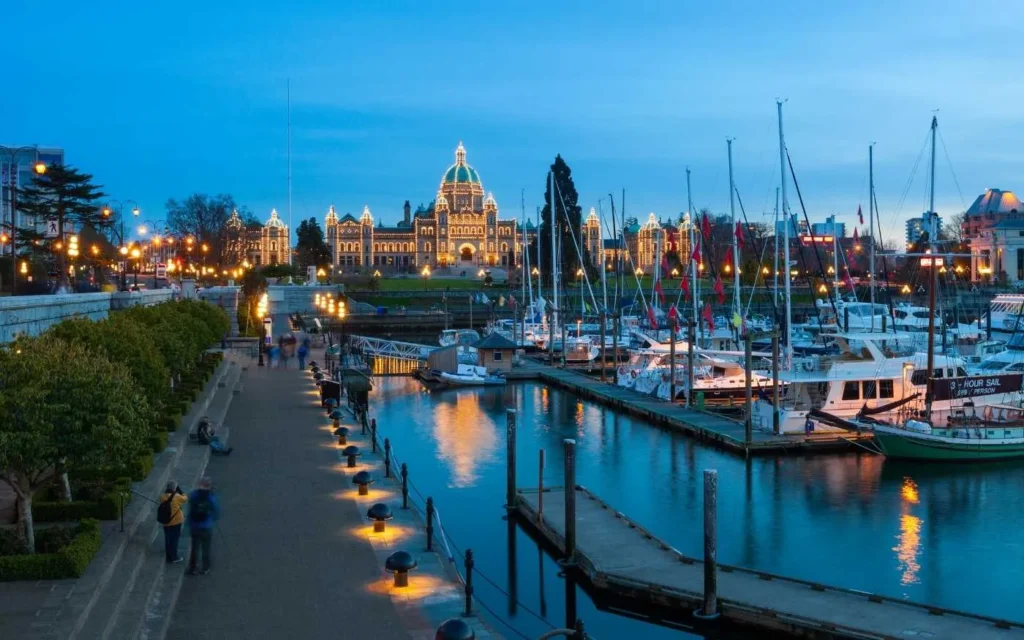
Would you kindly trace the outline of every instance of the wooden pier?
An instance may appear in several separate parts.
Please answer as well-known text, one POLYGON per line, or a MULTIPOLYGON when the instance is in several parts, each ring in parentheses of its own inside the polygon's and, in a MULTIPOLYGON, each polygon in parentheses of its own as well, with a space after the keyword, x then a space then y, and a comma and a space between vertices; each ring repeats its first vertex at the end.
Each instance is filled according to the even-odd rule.
MULTIPOLYGON (((1024 624, 920 604, 860 591, 838 588, 718 563, 717 578, 717 606, 723 622, 767 632, 778 632, 804 637, 892 640, 898 638, 1001 640, 1024 638, 1024 624)), ((679 610, 682 618, 702 608, 704 579, 704 562, 683 555, 579 485, 575 490, 575 566, 593 591, 605 598, 679 610)), ((521 525, 530 529, 564 556, 565 547, 566 493, 562 487, 539 492, 535 490, 517 490, 512 509, 521 525)))
POLYGON ((530 363, 520 368, 531 377, 570 391, 591 400, 662 426, 691 435, 701 440, 735 452, 755 454, 762 453, 844 451, 857 448, 851 441, 869 440, 873 437, 868 433, 835 433, 778 435, 753 429, 750 442, 746 442, 744 422, 710 412, 687 408, 678 404, 667 402, 572 371, 535 363, 530 363))

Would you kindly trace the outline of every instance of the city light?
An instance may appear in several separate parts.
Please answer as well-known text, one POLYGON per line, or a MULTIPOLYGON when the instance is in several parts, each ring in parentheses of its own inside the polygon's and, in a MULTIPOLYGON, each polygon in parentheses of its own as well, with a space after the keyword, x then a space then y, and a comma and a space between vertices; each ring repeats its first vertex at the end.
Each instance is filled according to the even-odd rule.
POLYGON ((21 274, 24 275, 28 273, 28 265, 27 261, 23 260, 20 265, 20 269, 19 269, 21 274))
POLYGON ((126 246, 121 246, 119 250, 119 252, 122 256, 126 256, 127 255, 129 250, 126 246))
POLYGON ((47 165, 40 161, 41 162, 36 162, 33 168, 37 175, 41 175, 45 174, 47 170, 47 165))
POLYGON ((421 274, 424 278, 425 279, 429 278, 431 273, 429 266, 424 266, 421 272, 421 274))

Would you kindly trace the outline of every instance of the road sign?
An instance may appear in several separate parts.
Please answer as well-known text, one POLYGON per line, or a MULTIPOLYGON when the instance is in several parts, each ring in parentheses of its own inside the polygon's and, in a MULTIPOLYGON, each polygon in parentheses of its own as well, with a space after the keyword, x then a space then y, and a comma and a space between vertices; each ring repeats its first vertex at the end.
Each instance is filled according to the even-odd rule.
POLYGON ((155 267, 155 278, 166 278, 167 276, 166 267, 166 263, 157 263, 155 267))
POLYGON ((59 237, 58 224, 57 220, 51 220, 46 222, 46 231, 45 236, 48 238, 55 238, 59 237))
POLYGON ((273 335, 272 322, 271 318, 268 317, 263 320, 264 324, 264 328, 265 334, 264 341, 265 345, 269 346, 273 344, 273 335))

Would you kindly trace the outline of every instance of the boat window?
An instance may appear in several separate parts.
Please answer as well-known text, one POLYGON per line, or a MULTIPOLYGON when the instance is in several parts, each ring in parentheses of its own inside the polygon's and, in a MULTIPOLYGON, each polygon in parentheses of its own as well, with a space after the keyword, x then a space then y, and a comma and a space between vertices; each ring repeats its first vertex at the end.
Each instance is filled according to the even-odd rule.
POLYGON ((1005 367, 1006 363, 1002 361, 996 360, 989 360, 982 363, 979 367, 980 370, 1001 370, 1005 367))
POLYGON ((894 398, 894 381, 890 379, 884 379, 879 381, 879 398, 894 398))
POLYGON ((935 369, 932 377, 935 379, 941 379, 945 377, 944 374, 945 369, 935 369))
POLYGON ((868 399, 874 399, 876 396, 876 381, 872 380, 873 381, 862 381, 862 398, 867 400, 868 399))
POLYGON ((911 383, 916 386, 923 386, 927 384, 928 376, 927 371, 921 370, 915 370, 912 375, 911 379, 911 383))
POLYGON ((928 319, 929 315, 927 311, 919 311, 917 312, 913 312, 913 316, 916 318, 928 319))
POLYGON ((956 371, 957 371, 956 375, 959 377, 963 377, 967 375, 967 374, 966 370, 962 367, 958 366, 956 371))
POLYGON ((844 385, 842 400, 846 401, 849 400, 856 400, 860 399, 860 387, 858 381, 847 381, 844 385))
POLYGON ((1016 363, 1006 368, 1006 371, 1015 372, 1020 372, 1024 371, 1024 363, 1016 363))
POLYGON ((894 314, 896 318, 903 319, 907 317, 907 312, 900 310, 896 310, 894 314))

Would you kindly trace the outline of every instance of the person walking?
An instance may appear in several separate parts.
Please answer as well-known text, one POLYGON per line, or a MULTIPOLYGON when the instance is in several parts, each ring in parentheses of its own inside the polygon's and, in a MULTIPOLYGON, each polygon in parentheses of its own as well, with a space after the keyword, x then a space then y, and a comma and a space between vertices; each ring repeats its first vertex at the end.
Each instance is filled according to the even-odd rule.
POLYGON ((307 337, 303 342, 297 349, 297 354, 300 372, 305 370, 305 361, 309 351, 309 341, 307 337))
POLYGON ((189 564, 187 574, 195 575, 200 553, 202 554, 202 567, 199 572, 203 576, 211 570, 211 549, 213 528, 220 515, 220 508, 219 501, 212 489, 212 482, 207 476, 200 481, 199 487, 188 495, 189 510, 188 514, 190 533, 192 539, 189 564))
POLYGON ((157 520, 163 525, 164 531, 166 560, 167 564, 182 562, 183 558, 178 553, 180 536, 184 520, 182 507, 189 500, 180 489, 175 481, 171 480, 166 485, 166 490, 160 497, 157 510, 157 520))

